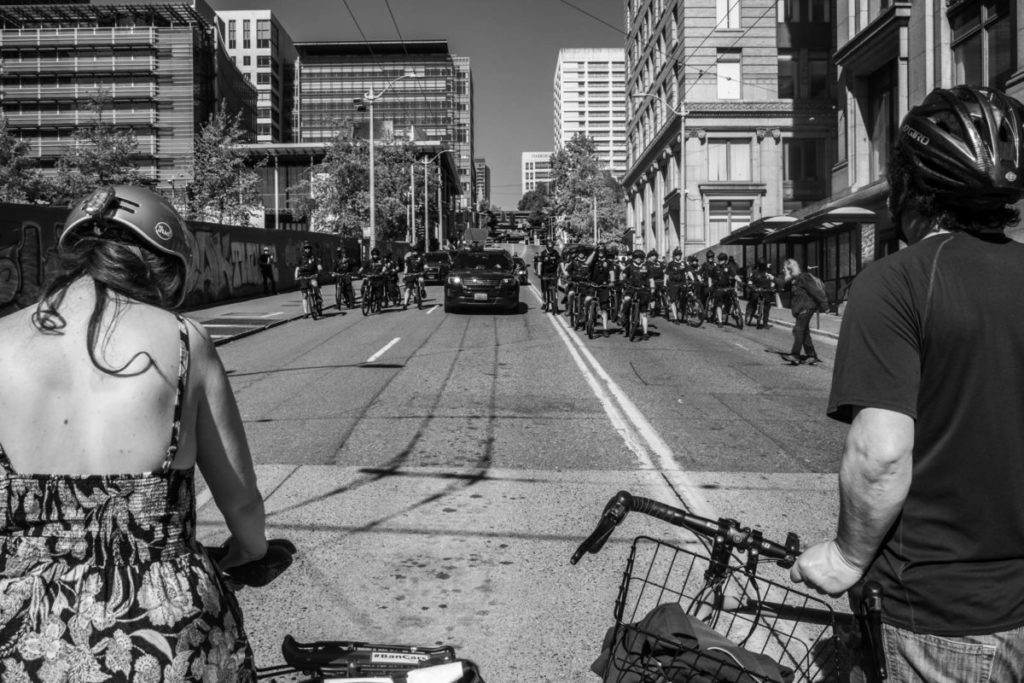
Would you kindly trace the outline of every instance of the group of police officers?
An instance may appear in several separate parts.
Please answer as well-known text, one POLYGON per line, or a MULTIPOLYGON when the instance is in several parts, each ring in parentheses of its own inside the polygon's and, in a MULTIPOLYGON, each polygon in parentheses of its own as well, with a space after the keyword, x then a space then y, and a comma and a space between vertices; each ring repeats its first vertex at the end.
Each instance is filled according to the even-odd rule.
MULTIPOLYGON (((691 292, 699 304, 699 313, 722 326, 729 312, 729 307, 738 305, 737 293, 745 288, 747 295, 746 320, 760 329, 768 328, 769 312, 778 290, 775 278, 764 261, 759 261, 748 275, 743 272, 732 256, 707 250, 703 264, 695 254, 684 259, 681 248, 674 249, 670 258, 663 261, 656 250, 633 250, 629 256, 616 254, 613 249, 601 243, 594 249, 570 246, 560 253, 551 239, 535 257, 534 266, 544 291, 557 293, 559 279, 564 282, 566 292, 560 303, 567 308, 575 304, 576 296, 599 298, 604 334, 608 335, 608 321, 622 321, 634 297, 638 299, 644 338, 649 337, 649 316, 658 313, 675 322, 681 321, 686 298, 691 292)), ((544 311, 559 314, 558 296, 545 296, 544 311)))

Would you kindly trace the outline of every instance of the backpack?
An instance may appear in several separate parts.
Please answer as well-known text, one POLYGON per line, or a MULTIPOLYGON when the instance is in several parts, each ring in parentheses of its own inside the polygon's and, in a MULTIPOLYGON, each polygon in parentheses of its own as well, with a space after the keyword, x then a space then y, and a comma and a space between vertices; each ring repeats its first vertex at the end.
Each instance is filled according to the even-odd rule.
POLYGON ((809 272, 806 272, 807 277, 805 281, 805 286, 809 293, 815 301, 821 301, 824 302, 818 305, 818 310, 822 312, 827 312, 831 308, 829 299, 823 281, 815 275, 809 272))

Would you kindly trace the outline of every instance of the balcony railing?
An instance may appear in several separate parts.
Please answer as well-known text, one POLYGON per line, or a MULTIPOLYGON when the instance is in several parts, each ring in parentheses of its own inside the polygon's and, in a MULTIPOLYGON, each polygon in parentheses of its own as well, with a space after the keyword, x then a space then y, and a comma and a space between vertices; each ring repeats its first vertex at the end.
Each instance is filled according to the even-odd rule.
MULTIPOLYGON (((94 119, 94 114, 88 111, 81 110, 64 112, 41 111, 22 113, 11 112, 6 114, 9 125, 16 128, 77 126, 89 123, 94 119)), ((113 125, 153 125, 155 121, 155 112, 151 110, 139 111, 113 111, 104 113, 103 120, 113 125)))
MULTIPOLYGON (((47 158, 58 157, 74 146, 74 141, 70 139, 38 138, 26 140, 30 148, 30 153, 36 156, 47 158)), ((140 156, 152 156, 156 154, 156 138, 150 135, 136 136, 137 147, 136 154, 140 156)))
POLYGON ((5 87, 0 90, 5 101, 63 101, 84 100, 97 95, 102 90, 108 93, 115 99, 154 99, 156 94, 156 87, 153 83, 135 84, 92 84, 84 85, 76 83, 64 86, 38 86, 5 87))
POLYGON ((93 27, 91 28, 69 28, 55 29, 49 28, 27 29, 7 29, 0 32, 0 47, 29 47, 33 46, 50 47, 74 45, 91 46, 132 45, 146 45, 153 44, 155 40, 155 30, 151 27, 131 27, 109 28, 93 27))

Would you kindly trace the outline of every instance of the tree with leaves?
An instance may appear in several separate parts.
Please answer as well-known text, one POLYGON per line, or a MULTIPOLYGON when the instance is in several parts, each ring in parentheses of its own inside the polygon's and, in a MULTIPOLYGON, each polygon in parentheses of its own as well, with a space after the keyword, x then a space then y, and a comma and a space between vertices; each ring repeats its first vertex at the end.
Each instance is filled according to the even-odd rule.
MULTIPOLYGON (((313 231, 335 233, 345 237, 361 237, 363 227, 369 225, 369 150, 366 141, 354 137, 351 122, 345 120, 339 127, 339 133, 328 147, 324 161, 310 169, 310 175, 295 186, 289 188, 289 192, 300 198, 292 206, 297 218, 309 217, 313 231)), ((374 147, 377 238, 383 240, 403 240, 408 233, 408 194, 410 167, 416 160, 415 147, 408 143, 398 143, 392 139, 376 143, 374 147)))
POLYGON ((50 204, 69 205, 99 187, 109 185, 140 185, 144 180, 134 162, 138 149, 137 139, 131 128, 115 126, 109 119, 112 99, 108 93, 102 92, 90 99, 86 109, 91 113, 91 121, 75 129, 71 146, 56 161, 56 177, 51 181, 50 204))
MULTIPOLYGON (((247 137, 240 124, 240 115, 229 115, 221 105, 202 127, 195 140, 192 180, 186 185, 185 217, 190 220, 204 220, 224 224, 250 226, 256 209, 260 207, 260 176, 248 161, 250 154, 236 146, 247 137)), ((267 162, 264 158, 257 164, 256 169, 267 162)))
POLYGON ((596 206, 598 233, 600 241, 619 241, 625 221, 624 193, 621 187, 608 171, 602 169, 595 153, 596 147, 594 141, 583 133, 577 133, 565 146, 551 156, 552 178, 550 190, 551 210, 559 225, 572 241, 592 242, 594 233, 594 215, 596 206))
POLYGON ((529 191, 523 195, 518 204, 517 210, 522 211, 529 212, 527 220, 531 227, 536 228, 544 227, 546 219, 550 215, 552 202, 549 193, 547 184, 539 184, 536 189, 529 191))
POLYGON ((36 160, 29 155, 29 147, 27 143, 13 135, 8 127, 8 122, 5 116, 0 115, 0 201, 15 203, 33 203, 46 197, 45 182, 36 165, 36 160))

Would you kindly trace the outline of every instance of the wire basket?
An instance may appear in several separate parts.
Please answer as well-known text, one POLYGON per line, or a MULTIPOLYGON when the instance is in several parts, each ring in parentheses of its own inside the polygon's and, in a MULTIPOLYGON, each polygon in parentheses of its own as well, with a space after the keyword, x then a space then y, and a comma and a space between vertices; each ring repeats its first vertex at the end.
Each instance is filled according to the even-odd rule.
POLYGON ((783 681, 838 681, 844 667, 835 628, 835 614, 826 602, 760 576, 752 577, 745 567, 730 562, 725 579, 709 585, 704 576, 711 560, 705 555, 642 536, 634 540, 615 606, 615 626, 606 637, 604 653, 594 667, 607 683, 673 683, 705 681, 741 681, 745 683, 769 683, 783 681))

